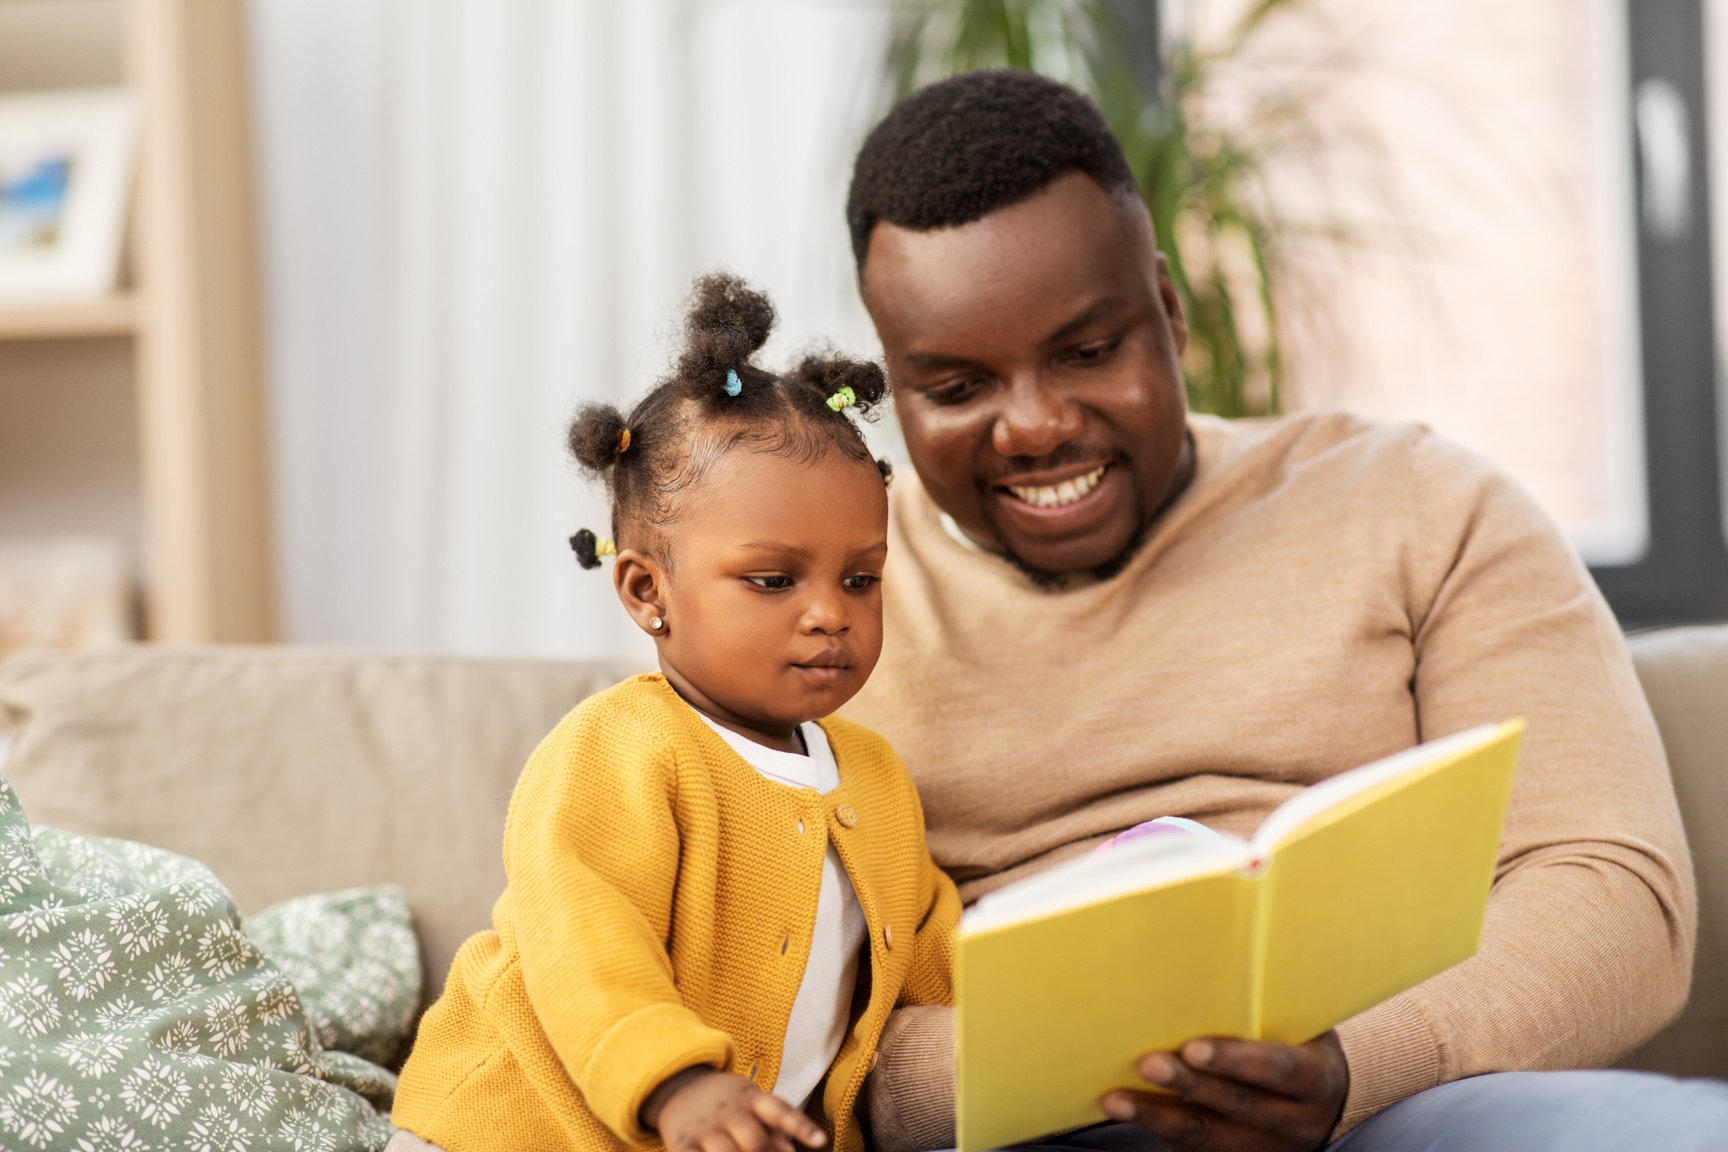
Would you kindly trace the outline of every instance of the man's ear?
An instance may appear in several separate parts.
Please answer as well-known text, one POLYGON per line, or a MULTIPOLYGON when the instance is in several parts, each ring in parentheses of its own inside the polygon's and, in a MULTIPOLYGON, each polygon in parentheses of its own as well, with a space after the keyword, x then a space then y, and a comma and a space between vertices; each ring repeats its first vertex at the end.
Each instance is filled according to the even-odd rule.
POLYGON ((1161 251, 1156 253, 1158 287, 1160 297, 1167 315, 1177 358, 1181 357, 1185 351, 1190 334, 1179 292, 1171 275, 1167 256, 1161 251))
POLYGON ((666 635, 669 628, 664 594, 665 584, 665 570, 657 559, 633 547, 619 550, 614 563, 614 585, 619 599, 631 617, 647 635, 657 638, 666 635), (660 626, 655 627, 652 622, 660 621, 660 626))

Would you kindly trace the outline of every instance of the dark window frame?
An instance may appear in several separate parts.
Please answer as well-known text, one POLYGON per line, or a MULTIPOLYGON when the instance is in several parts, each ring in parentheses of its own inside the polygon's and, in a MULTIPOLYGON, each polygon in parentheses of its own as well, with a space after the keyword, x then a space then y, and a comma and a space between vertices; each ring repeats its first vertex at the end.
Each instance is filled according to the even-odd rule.
MULTIPOLYGON (((1703 0, 1622 0, 1630 66, 1624 104, 1636 180, 1635 227, 1648 542, 1642 556, 1628 564, 1591 566, 1591 573, 1625 629, 1728 619, 1728 529, 1723 503, 1724 446, 1718 420, 1718 360, 1714 305, 1715 293, 1709 191, 1708 115, 1703 0), (1675 239, 1654 235, 1644 220, 1645 181, 1633 108, 1639 86, 1649 79, 1665 80, 1679 94, 1687 112, 1689 226, 1675 239)), ((1158 5, 1138 0, 1109 0, 1126 35, 1137 71, 1149 91, 1156 91, 1160 64, 1158 5)))
POLYGON ((1717 408, 1717 354, 1710 206, 1703 0, 1625 0, 1630 87, 1625 100, 1626 116, 1633 119, 1636 94, 1645 80, 1665 80, 1681 98, 1687 112, 1689 226, 1676 237, 1656 236, 1645 221, 1646 180, 1634 120, 1632 161, 1637 183, 1637 265, 1649 537, 1645 553, 1633 564, 1593 567, 1591 572, 1625 628, 1728 619, 1728 540, 1725 536, 1722 497, 1722 460, 1717 408))

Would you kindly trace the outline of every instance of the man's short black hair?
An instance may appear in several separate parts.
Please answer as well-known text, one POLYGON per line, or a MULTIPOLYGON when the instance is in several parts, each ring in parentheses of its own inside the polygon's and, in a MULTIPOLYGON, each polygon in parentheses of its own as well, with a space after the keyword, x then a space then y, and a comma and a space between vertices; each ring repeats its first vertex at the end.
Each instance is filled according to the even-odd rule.
POLYGON ((856 264, 862 270, 871 233, 881 221, 919 232, 962 225, 1029 198, 1069 171, 1083 171, 1107 191, 1136 196, 1136 183, 1120 145, 1097 106, 1084 95, 1062 83, 1026 71, 996 70, 962 74, 925 87, 898 103, 871 133, 857 155, 846 208, 856 264))

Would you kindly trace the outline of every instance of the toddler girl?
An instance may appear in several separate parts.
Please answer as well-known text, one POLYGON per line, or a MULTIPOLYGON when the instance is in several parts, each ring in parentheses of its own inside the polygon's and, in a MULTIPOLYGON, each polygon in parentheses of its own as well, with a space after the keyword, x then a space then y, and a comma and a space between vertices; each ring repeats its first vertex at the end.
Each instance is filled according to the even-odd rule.
POLYGON ((578 463, 608 481, 615 545, 581 532, 571 540, 586 567, 615 554, 614 585, 627 612, 656 643, 660 673, 635 677, 582 703, 539 745, 515 789, 503 838, 508 885, 494 909, 494 927, 464 943, 401 1076, 393 1121, 450 1152, 481 1148, 610 1150, 661 1143, 680 1152, 832 1145, 839 1152, 863 1149, 854 1107, 887 1014, 898 1005, 948 1002, 958 894, 925 851, 920 803, 900 761, 881 737, 830 715, 859 690, 880 655, 887 477, 849 416, 879 402, 887 386, 876 365, 836 357, 807 359, 781 377, 750 363, 775 319, 768 299, 728 276, 697 281, 678 367, 629 413, 590 405, 571 424, 569 441, 578 463))

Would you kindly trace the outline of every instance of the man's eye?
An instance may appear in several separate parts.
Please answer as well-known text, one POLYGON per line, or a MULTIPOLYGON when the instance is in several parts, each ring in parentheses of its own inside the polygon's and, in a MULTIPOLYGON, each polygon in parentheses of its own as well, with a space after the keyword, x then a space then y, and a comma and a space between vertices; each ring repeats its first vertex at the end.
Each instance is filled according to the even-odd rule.
POLYGON ((748 576, 744 578, 747 582, 762 589, 775 591, 788 589, 793 586, 793 579, 786 575, 768 575, 764 576, 748 576))
POLYGON ((843 581, 843 586, 849 590, 856 591, 866 590, 878 582, 880 577, 872 573, 860 573, 846 577, 843 581))
POLYGON ((1084 365, 1098 363, 1106 360, 1115 352, 1119 345, 1119 340, 1112 339, 1076 347, 1068 353, 1069 362, 1084 365))
POLYGON ((939 405, 949 405, 961 403, 972 397, 981 388, 981 381, 974 376, 950 381, 922 390, 922 394, 926 400, 939 405))

